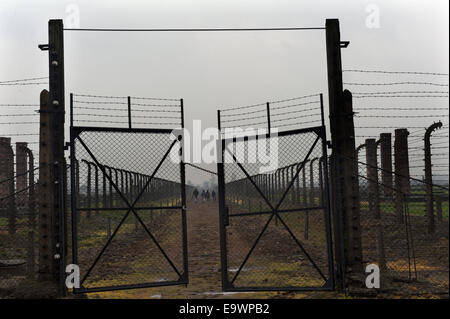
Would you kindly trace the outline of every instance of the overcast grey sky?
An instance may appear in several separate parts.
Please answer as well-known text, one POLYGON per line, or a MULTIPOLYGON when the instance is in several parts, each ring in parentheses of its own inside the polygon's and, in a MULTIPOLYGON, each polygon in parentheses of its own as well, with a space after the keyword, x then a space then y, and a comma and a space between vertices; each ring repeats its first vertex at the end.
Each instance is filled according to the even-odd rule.
MULTIPOLYGON (((47 43, 47 21, 52 18, 67 19, 75 5, 79 10, 80 28, 192 28, 215 27, 323 27, 327 18, 340 18, 342 39, 351 41, 350 47, 343 50, 343 69, 438 72, 448 74, 449 32, 448 0, 384 1, 316 1, 265 0, 187 1, 162 0, 158 1, 131 0, 123 1, 1 0, 0 5, 0 36, 3 44, 0 53, 1 74, 0 81, 47 75, 47 52, 38 51, 37 44, 47 43), (370 4, 379 7, 380 28, 368 28, 366 24, 370 4)), ((325 31, 313 31, 222 33, 99 33, 65 32, 65 64, 66 92, 108 95, 125 95, 184 98, 187 128, 191 128, 193 119, 201 119, 204 126, 216 126, 216 109, 226 106, 237 106, 322 92, 326 95, 327 87, 325 49, 325 31)), ((34 87, 0 87, 0 103, 36 103, 42 86, 34 87)), ((448 78, 383 76, 349 73, 343 78, 349 82, 386 82, 404 80, 448 83, 448 78)), ((422 106, 448 106, 448 98, 433 98, 426 100, 382 100, 390 106, 418 103, 422 106)), ((383 125, 408 126, 427 126, 440 117, 410 120, 386 119, 380 121, 383 125)), ((37 132, 39 127, 3 125, 0 129, 0 135, 30 131, 37 132)), ((381 130, 366 129, 357 131, 361 135, 378 135, 381 130)), ((371 106, 378 101, 360 99, 354 105, 371 106)), ((360 119, 357 125, 374 124, 374 119, 360 119)), ((0 114, 13 114, 16 110, 1 108, 0 114)), ((432 90, 448 91, 448 87, 432 88, 432 90)), ((366 92, 366 88, 355 87, 354 91, 366 92)), ((33 137, 22 137, 23 141, 34 141, 33 137)), ((407 90, 412 88, 400 87, 391 90, 407 90)), ((413 89, 430 90, 430 88, 413 87, 413 89)), ((443 123, 448 125, 448 116, 443 123)))

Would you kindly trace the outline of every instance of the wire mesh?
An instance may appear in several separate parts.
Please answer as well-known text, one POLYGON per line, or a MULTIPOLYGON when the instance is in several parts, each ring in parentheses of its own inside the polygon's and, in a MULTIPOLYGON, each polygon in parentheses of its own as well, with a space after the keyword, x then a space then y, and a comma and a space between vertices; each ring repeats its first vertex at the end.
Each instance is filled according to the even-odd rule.
POLYGON ((149 283, 177 282, 183 274, 183 254, 184 250, 181 199, 182 190, 180 164, 172 161, 166 152, 179 150, 178 144, 171 140, 168 134, 102 132, 90 131, 82 132, 74 144, 76 152, 74 184, 77 201, 75 215, 77 233, 75 235, 77 253, 76 262, 80 267, 83 288, 88 289, 102 287, 139 285, 149 283))
POLYGON ((327 250, 326 221, 326 212, 323 201, 324 184, 321 140, 314 131, 302 133, 290 134, 258 141, 254 140, 227 142, 224 156, 225 202, 228 211, 229 223, 226 229, 228 274, 231 285, 235 288, 257 287, 269 289, 282 287, 288 288, 301 287, 313 289, 323 287, 327 284, 329 263, 327 250), (277 152, 270 153, 270 158, 264 160, 257 156, 265 143, 275 139, 278 146, 277 152), (267 169, 267 163, 278 161, 275 168, 267 169))

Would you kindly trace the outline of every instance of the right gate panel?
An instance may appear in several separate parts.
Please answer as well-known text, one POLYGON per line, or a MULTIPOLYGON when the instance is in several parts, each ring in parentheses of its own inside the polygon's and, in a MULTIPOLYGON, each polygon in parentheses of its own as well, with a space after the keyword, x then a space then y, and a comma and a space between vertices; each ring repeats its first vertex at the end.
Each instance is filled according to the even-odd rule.
POLYGON ((222 139, 223 163, 218 164, 219 178, 221 229, 222 278, 224 291, 287 290, 322 290, 333 289, 334 284, 329 205, 327 160, 325 134, 325 128, 321 126, 307 129, 288 131, 276 135, 253 136, 237 139, 222 139))

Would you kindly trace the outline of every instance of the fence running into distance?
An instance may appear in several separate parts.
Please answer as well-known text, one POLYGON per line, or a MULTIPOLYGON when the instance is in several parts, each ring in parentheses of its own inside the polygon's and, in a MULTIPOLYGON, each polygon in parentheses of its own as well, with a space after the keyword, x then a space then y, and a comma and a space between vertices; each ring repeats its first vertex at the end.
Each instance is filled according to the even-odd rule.
MULTIPOLYGON (((448 84, 442 81, 442 74, 423 74, 415 72, 401 72, 345 70, 345 86, 355 91, 353 95, 358 151, 357 170, 354 177, 359 183, 363 257, 364 264, 377 263, 382 269, 382 285, 396 294, 403 294, 407 296, 448 293, 448 232, 449 226, 448 161, 448 84), (443 124, 429 135, 431 155, 431 182, 426 175, 426 129, 439 121, 443 124), (427 207, 431 201, 432 217, 427 207), (431 217, 435 226, 430 229, 431 217)), ((39 145, 38 132, 23 127, 39 128, 38 114, 29 110, 39 108, 39 104, 2 101, 0 117, 3 127, 8 127, 7 131, 0 133, 0 258, 0 293, 6 295, 13 293, 26 281, 37 276, 39 258, 37 218, 39 207, 39 153, 32 145, 39 145)), ((222 131, 229 127, 259 127, 286 130, 315 125, 309 121, 320 121, 319 109, 320 103, 319 94, 298 98, 233 108, 233 112, 225 110, 221 112, 222 131)), ((101 126, 122 124, 127 125, 130 100, 135 121, 130 125, 165 124, 169 127, 176 127, 171 101, 155 102, 137 98, 73 95, 74 110, 85 121, 96 121, 101 126)), ((99 219, 99 230, 107 239, 111 231, 111 219, 101 217, 98 213, 103 205, 117 202, 117 194, 101 177, 98 166, 88 161, 80 161, 74 169, 80 174, 76 184, 80 202, 85 209, 80 215, 83 223, 99 219)), ((318 155, 311 159, 297 178, 288 201, 305 207, 323 200, 324 167, 328 160, 318 155)), ((236 181, 229 185, 230 191, 226 194, 231 210, 250 213, 263 205, 245 185, 237 185, 236 181)), ((123 193, 130 194, 149 176, 111 165, 108 169, 123 193)), ((270 183, 259 182, 274 199, 278 191, 293 175, 292 165, 277 169, 270 173, 270 183)), ((305 214, 300 222, 298 238, 307 245, 318 245, 316 228, 318 224, 312 215, 305 214)), ((160 194, 153 191, 147 194, 152 201, 156 197, 162 206, 176 204, 178 198, 167 196, 171 193, 158 188, 160 194)), ((0 83, 10 88, 41 85, 47 78, 34 78, 0 83)), ((269 234, 276 234, 282 226, 275 218, 269 234)), ((156 224, 161 222, 157 211, 153 217, 156 224)), ((274 271, 281 275, 285 269, 275 267, 274 271)), ((255 280, 247 275, 247 281, 255 280)))

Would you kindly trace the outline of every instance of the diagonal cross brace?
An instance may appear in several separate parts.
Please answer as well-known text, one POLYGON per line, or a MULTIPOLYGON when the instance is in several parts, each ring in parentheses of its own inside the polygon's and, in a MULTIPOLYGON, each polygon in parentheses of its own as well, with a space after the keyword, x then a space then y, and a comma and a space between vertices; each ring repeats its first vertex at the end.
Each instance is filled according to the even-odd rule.
POLYGON ((320 136, 318 136, 311 147, 298 169, 275 208, 271 204, 263 193, 255 183, 247 171, 243 168, 242 164, 238 162, 236 156, 230 151, 228 147, 226 149, 232 157, 234 161, 243 172, 250 181, 255 188, 272 210, 272 214, 268 219, 264 226, 241 265, 237 271, 231 282, 233 284, 242 270, 262 236, 265 232, 273 217, 276 216, 277 218, 282 224, 296 243, 306 256, 323 279, 327 282, 327 278, 324 275, 320 269, 311 257, 301 243, 292 232, 288 226, 284 221, 278 214, 278 210, 298 175, 303 169, 311 154, 320 138, 320 136))
POLYGON ((156 239, 148 229, 136 212, 134 207, 139 200, 142 195, 149 184, 152 180, 163 163, 169 154, 171 150, 177 141, 178 140, 174 140, 155 169, 150 177, 132 204, 129 203, 129 202, 119 189, 112 179, 107 173, 103 165, 101 165, 93 154, 81 138, 79 135, 77 138, 96 164, 100 168, 102 172, 128 207, 128 209, 124 216, 116 228, 111 236, 107 241, 94 261, 83 278, 80 284, 83 284, 86 279, 97 263, 107 248, 125 220, 131 211, 155 244, 166 259, 170 265, 180 278, 181 274, 157 241, 156 239))

